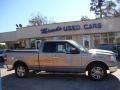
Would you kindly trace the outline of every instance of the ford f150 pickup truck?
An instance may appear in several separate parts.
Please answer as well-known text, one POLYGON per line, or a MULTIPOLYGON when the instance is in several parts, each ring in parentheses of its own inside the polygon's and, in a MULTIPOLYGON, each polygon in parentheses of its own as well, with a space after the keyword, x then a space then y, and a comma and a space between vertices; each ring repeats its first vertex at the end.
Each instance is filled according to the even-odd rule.
POLYGON ((6 58, 5 63, 7 66, 8 70, 12 70, 15 69, 15 75, 21 78, 28 76, 29 70, 33 70, 51 72, 62 72, 67 73, 65 72, 80 73, 85 73, 87 72, 89 77, 94 80, 100 80, 104 79, 107 75, 107 73, 108 69, 110 73, 117 71, 116 60, 114 53, 110 51, 104 50, 94 49, 88 50, 90 51, 85 50, 83 46, 80 45, 76 42, 72 40, 53 40, 49 41, 45 41, 38 43, 38 49, 32 50, 10 50, 6 51, 6 58))

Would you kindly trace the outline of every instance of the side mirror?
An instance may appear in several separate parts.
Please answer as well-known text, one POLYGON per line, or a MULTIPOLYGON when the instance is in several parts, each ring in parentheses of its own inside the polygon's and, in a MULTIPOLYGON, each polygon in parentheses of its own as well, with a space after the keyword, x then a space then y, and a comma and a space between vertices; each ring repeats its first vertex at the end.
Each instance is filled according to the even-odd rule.
POLYGON ((81 52, 79 50, 75 48, 71 48, 70 50, 70 54, 79 54, 81 52))

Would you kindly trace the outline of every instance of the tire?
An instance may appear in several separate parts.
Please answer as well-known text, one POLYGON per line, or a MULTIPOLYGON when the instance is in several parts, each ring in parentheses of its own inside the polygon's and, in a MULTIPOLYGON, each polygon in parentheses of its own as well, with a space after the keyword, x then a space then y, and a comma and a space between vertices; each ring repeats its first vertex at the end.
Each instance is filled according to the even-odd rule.
POLYGON ((93 65, 89 68, 88 73, 88 77, 89 75, 90 79, 97 81, 102 80, 106 77, 107 73, 107 71, 103 65, 93 65))
POLYGON ((20 65, 16 65, 15 68, 15 73, 17 77, 22 78, 26 77, 27 76, 29 71, 26 65, 22 64, 18 64, 20 65))

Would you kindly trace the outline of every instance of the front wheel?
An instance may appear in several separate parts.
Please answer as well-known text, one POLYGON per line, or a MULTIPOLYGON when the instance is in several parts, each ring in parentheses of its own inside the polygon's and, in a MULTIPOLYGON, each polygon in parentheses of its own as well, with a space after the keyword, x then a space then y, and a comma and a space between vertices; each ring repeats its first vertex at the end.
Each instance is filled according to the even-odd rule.
POLYGON ((89 68, 88 73, 89 77, 93 80, 100 80, 104 79, 107 74, 107 71, 103 65, 93 65, 89 68))
POLYGON ((28 74, 28 70, 27 66, 23 65, 25 64, 19 64, 21 65, 16 65, 15 69, 15 73, 17 77, 22 78, 27 76, 28 74))

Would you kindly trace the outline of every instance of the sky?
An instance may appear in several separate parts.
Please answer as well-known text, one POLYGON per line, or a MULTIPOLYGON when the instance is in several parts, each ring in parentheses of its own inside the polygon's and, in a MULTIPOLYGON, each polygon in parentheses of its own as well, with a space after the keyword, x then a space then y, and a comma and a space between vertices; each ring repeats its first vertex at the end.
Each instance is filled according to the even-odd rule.
POLYGON ((29 23, 28 24, 29 19, 36 15, 38 13, 43 16, 45 16, 50 19, 54 20, 56 22, 61 22, 76 21, 80 20, 81 16, 87 16, 91 19, 93 19, 95 17, 93 12, 90 12, 89 10, 90 4, 90 0, 0 0, 0 32, 4 32, 15 31, 16 29, 16 24, 22 24, 23 26, 24 27, 28 25, 29 23))

